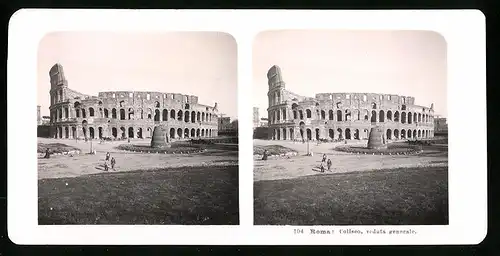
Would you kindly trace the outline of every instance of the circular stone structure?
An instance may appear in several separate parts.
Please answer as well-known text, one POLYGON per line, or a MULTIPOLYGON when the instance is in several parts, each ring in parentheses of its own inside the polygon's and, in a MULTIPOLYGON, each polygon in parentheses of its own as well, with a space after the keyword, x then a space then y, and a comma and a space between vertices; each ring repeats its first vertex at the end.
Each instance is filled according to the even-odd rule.
POLYGON ((371 128, 369 137, 367 145, 367 148, 372 149, 380 150, 385 149, 387 149, 387 143, 384 135, 384 131, 381 127, 377 126, 371 128))
POLYGON ((157 126, 154 128, 153 135, 151 141, 151 147, 154 148, 161 148, 170 147, 170 146, 167 134, 167 128, 163 126, 157 126))

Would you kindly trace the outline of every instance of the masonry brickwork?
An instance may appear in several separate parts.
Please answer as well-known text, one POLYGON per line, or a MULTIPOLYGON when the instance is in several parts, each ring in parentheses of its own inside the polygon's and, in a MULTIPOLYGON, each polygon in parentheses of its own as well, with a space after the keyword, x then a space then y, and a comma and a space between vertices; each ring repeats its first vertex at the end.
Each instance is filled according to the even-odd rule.
POLYGON ((70 89, 64 74, 62 65, 56 63, 49 72, 51 86, 50 93, 50 136, 54 138, 123 138, 151 138, 155 126, 162 125, 166 127, 166 136, 173 140, 192 138, 214 137, 218 135, 218 115, 217 102, 214 107, 200 104, 197 96, 169 93, 134 91, 117 91, 99 92, 97 96, 89 96, 70 89))
POLYGON ((267 75, 269 88, 268 93, 269 106, 267 110, 269 119, 268 138, 274 140, 296 140, 301 141, 310 140, 314 141, 319 140, 335 141, 340 140, 357 140, 368 139, 371 128, 377 126, 384 130, 387 140, 430 138, 434 136, 434 114, 433 105, 427 107, 416 105, 414 97, 403 96, 390 94, 364 93, 324 93, 316 94, 314 98, 302 96, 286 90, 285 83, 282 77, 281 69, 275 65, 269 69, 267 75))

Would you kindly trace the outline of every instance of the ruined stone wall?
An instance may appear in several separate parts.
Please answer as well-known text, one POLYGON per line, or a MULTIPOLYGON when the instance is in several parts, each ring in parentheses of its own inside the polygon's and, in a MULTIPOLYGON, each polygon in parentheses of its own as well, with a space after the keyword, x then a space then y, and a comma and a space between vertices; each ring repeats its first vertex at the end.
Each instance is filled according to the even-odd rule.
POLYGON ((268 116, 269 120, 269 138, 277 140, 324 140, 367 139, 370 128, 378 125, 386 132, 387 139, 426 138, 434 137, 434 113, 433 106, 427 107, 416 105, 414 97, 403 96, 391 94, 363 93, 324 93, 316 94, 314 98, 306 97, 298 97, 286 90, 279 67, 275 66, 270 69, 270 73, 279 73, 279 82, 269 80, 269 90, 268 94, 269 100, 268 116))
MULTIPOLYGON (((119 91, 99 92, 97 96, 89 96, 75 91, 68 88, 67 83, 62 83, 50 90, 51 98, 57 99, 50 105, 51 131, 51 137, 58 138, 101 138, 105 137, 118 138, 150 138, 156 125, 165 125, 168 129, 168 136, 172 139, 177 139, 201 137, 213 137, 218 135, 218 113, 217 106, 210 106, 199 104, 196 96, 173 93, 131 91, 119 91)), ((57 79, 65 81, 64 77, 58 77, 57 79)))

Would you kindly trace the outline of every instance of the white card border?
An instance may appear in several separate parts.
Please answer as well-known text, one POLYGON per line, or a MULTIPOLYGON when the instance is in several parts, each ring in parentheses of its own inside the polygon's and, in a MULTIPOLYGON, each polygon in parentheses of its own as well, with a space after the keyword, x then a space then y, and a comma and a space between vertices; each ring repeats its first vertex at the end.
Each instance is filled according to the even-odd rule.
MULTIPOLYGON (((231 245, 235 244, 244 245, 258 244, 267 245, 352 245, 375 244, 397 245, 404 244, 479 244, 487 234, 486 110, 486 82, 486 57, 485 16, 478 10, 449 10, 421 11, 411 10, 343 11, 183 10, 76 10, 23 9, 13 14, 9 24, 8 55, 8 180, 8 236, 15 244, 122 244, 231 245), (377 226, 386 228, 415 229, 418 235, 313 236, 309 235, 302 236, 294 235, 292 226, 253 226, 253 168, 251 128, 252 104, 250 95, 252 91, 252 48, 253 40, 258 32, 276 29, 328 29, 431 30, 439 33, 447 40, 448 70, 448 107, 449 139, 449 226, 377 226), (37 52, 40 39, 49 32, 74 30, 105 31, 218 31, 230 33, 238 42, 238 114, 240 134, 239 170, 240 226, 151 226, 143 225, 125 226, 121 225, 103 226, 37 226, 37 159, 25 158, 24 152, 35 152, 36 118, 35 105, 25 103, 36 102, 37 52), (484 132, 468 136, 471 130, 484 132)), ((344 227, 322 226, 329 229, 348 228, 344 227)))

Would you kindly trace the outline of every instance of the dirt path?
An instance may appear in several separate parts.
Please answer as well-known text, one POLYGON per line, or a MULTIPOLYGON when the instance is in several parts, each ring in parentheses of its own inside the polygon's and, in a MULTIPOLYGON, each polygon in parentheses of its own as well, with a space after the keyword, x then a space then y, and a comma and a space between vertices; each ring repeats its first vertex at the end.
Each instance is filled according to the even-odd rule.
MULTIPOLYGON (((237 164, 238 159, 237 152, 229 155, 226 151, 214 151, 190 155, 151 154, 139 153, 121 151, 113 148, 127 142, 107 142, 104 144, 93 143, 93 147, 97 151, 96 155, 91 155, 87 154, 90 150, 90 143, 81 141, 67 140, 39 139, 38 142, 45 143, 61 143, 76 147, 82 150, 81 154, 72 157, 65 155, 51 156, 51 159, 38 158, 38 179, 68 177, 73 177, 82 175, 99 173, 104 172, 104 163, 106 152, 110 152, 111 156, 116 159, 115 171, 129 171, 148 168, 176 167, 193 166, 208 166, 237 164)), ((137 144, 148 143, 145 141, 130 141, 137 144)))
MULTIPOLYGON (((344 145, 344 143, 325 143, 317 145, 310 143, 310 149, 313 153, 313 156, 305 156, 307 150, 306 145, 301 143, 254 140, 254 145, 280 145, 292 148, 298 151, 298 155, 294 157, 271 159, 263 161, 254 156, 254 180, 270 180, 285 179, 318 174, 318 170, 321 160, 322 154, 326 154, 332 161, 332 169, 333 173, 340 173, 358 171, 407 167, 440 166, 448 166, 448 157, 446 153, 436 151, 431 154, 406 156, 402 155, 391 156, 389 155, 361 155, 345 153, 332 150, 336 145, 344 145)), ((367 142, 356 142, 356 144, 362 144, 367 142)))

